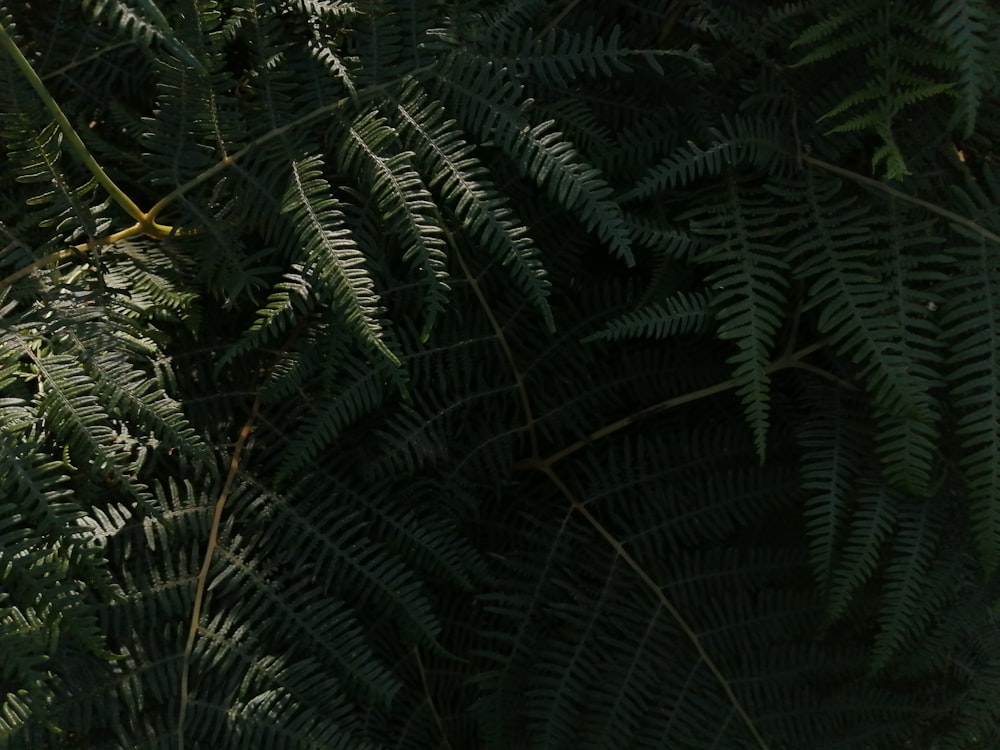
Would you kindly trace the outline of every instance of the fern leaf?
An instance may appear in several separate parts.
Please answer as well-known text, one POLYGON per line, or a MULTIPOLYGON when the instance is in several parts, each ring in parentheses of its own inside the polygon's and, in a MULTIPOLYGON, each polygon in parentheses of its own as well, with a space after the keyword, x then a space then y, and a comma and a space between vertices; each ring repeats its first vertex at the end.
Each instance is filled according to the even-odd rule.
MULTIPOLYGON (((942 298, 947 300, 941 325, 949 345, 946 378, 957 412, 956 432, 962 444, 958 462, 969 494, 970 510, 979 558, 987 574, 993 574, 1000 562, 1000 401, 995 397, 1000 390, 1000 344, 996 335, 1000 321, 1000 279, 993 261, 997 247, 984 238, 956 227, 964 241, 953 249, 961 271, 942 287, 942 298)), ((995 227, 995 196, 1000 195, 1000 181, 990 169, 984 173, 986 189, 970 184, 970 193, 961 193, 966 209, 974 216, 980 216, 987 225, 995 227)))
POLYGON ((191 426, 182 411, 179 403, 172 399, 150 379, 148 373, 131 367, 124 361, 121 352, 107 352, 91 356, 82 352, 82 360, 95 381, 96 389, 110 416, 147 430, 172 451, 177 450, 186 456, 194 463, 207 467, 214 467, 214 457, 191 426))
POLYGON ((728 203, 714 216, 692 220, 692 232, 709 238, 710 245, 699 255, 698 260, 711 265, 722 265, 708 279, 715 292, 713 301, 719 322, 717 337, 734 342, 739 350, 727 359, 739 384, 737 388, 755 439, 758 454, 763 461, 766 449, 770 405, 770 378, 768 371, 776 335, 784 320, 787 303, 789 268, 777 245, 761 239, 775 235, 780 214, 772 198, 741 189, 734 177, 727 179, 728 203))
POLYGON ((67 232, 63 241, 71 242, 82 237, 94 238, 108 227, 108 219, 99 215, 105 206, 92 206, 83 198, 95 187, 92 180, 79 187, 74 187, 61 162, 62 135, 57 125, 51 122, 39 132, 32 132, 12 143, 10 157, 15 169, 15 179, 20 183, 43 186, 41 192, 35 192, 26 198, 25 203, 33 208, 36 220, 40 226, 52 226, 59 234, 76 224, 76 228, 67 232))
POLYGON ((247 511, 264 519, 279 519, 300 541, 294 551, 281 547, 282 536, 267 532, 261 538, 262 549, 271 551, 275 560, 284 560, 290 570, 313 582, 323 591, 334 590, 337 596, 353 603, 356 608, 375 606, 396 620, 407 636, 433 648, 440 626, 420 582, 397 554, 366 534, 367 522, 358 515, 359 504, 352 501, 350 487, 312 476, 304 486, 293 489, 294 495, 280 495, 259 486, 245 497, 247 511), (330 503, 330 496, 339 491, 344 503, 330 503), (289 504, 292 497, 300 497, 298 508, 289 504))
POLYGON ((722 171, 724 165, 730 164, 732 149, 731 144, 715 143, 704 150, 691 141, 679 148, 655 166, 650 168, 637 183, 620 197, 621 202, 626 203, 647 198, 666 189, 689 184, 706 175, 718 176, 722 171))
POLYGON ((634 312, 626 313, 607 323, 602 330, 583 339, 584 344, 595 341, 615 341, 634 338, 645 338, 664 339, 680 335, 702 332, 708 328, 714 314, 705 295, 697 292, 689 294, 679 292, 659 304, 653 303, 634 312))
POLYGON ((345 373, 327 387, 332 395, 311 406, 309 415, 288 443, 287 456, 278 474, 279 478, 295 476, 305 469, 314 461, 321 450, 325 448, 348 426, 373 409, 380 401, 384 394, 383 382, 386 374, 378 368, 369 366, 362 368, 347 368, 345 373))
POLYGON ((276 283, 264 306, 256 311, 255 320, 239 339, 220 356, 217 368, 223 368, 232 361, 274 339, 298 320, 306 316, 312 306, 310 302, 310 292, 311 286, 302 274, 302 267, 296 264, 285 273, 280 281, 276 283))
POLYGON ((885 161, 886 175, 891 179, 900 179, 910 173, 895 134, 897 120, 904 109, 949 91, 954 84, 940 79, 951 63, 950 55, 942 54, 941 44, 931 31, 932 23, 925 15, 866 0, 856 0, 844 4, 820 22, 805 30, 792 46, 810 48, 795 65, 801 67, 827 63, 857 50, 865 50, 864 63, 856 66, 864 80, 853 84, 851 92, 820 118, 842 119, 829 133, 865 130, 875 133, 881 141, 872 158, 873 169, 885 161))
POLYGON ((389 361, 397 365, 400 361, 384 342, 381 325, 378 319, 378 297, 374 289, 374 283, 365 267, 365 261, 351 237, 322 172, 322 160, 318 157, 308 157, 293 162, 288 188, 282 201, 282 212, 292 216, 306 253, 305 272, 314 274, 360 340, 377 351, 389 361))
POLYGON ((884 542, 896 523, 900 512, 899 493, 868 478, 863 478, 859 485, 856 507, 851 514, 850 527, 844 540, 841 554, 833 573, 828 605, 829 616, 833 620, 839 619, 847 609, 855 592, 871 579, 879 563, 884 542))
MULTIPOLYGON (((65 462, 52 460, 31 433, 14 428, 20 420, 16 404, 0 404, 0 438, 5 446, 0 452, 0 598, 0 660, 4 660, 4 677, 8 691, 0 703, 0 731, 8 741, 32 722, 47 716, 60 679, 51 667, 52 660, 87 662, 86 657, 111 658, 98 622, 99 613, 94 601, 96 596, 112 594, 113 585, 93 539, 82 522, 83 508, 76 502, 65 462)), ((87 664, 96 669, 97 658, 87 664)))
POLYGON ((634 185, 620 196, 620 200, 625 203, 646 199, 664 191, 687 185, 706 177, 720 177, 727 168, 742 164, 751 164, 776 170, 783 160, 780 136, 770 124, 735 117, 732 121, 724 121, 722 130, 712 130, 718 138, 705 149, 690 141, 677 148, 658 163, 647 169, 634 185))
MULTIPOLYGON (((919 632, 923 624, 915 614, 920 607, 920 599, 933 595, 925 585, 934 555, 940 529, 940 520, 935 510, 928 505, 916 512, 908 509, 899 520, 891 558, 887 568, 884 589, 882 611, 879 618, 880 631, 876 637, 873 652, 872 672, 880 672, 904 644, 911 634, 919 632)), ((938 586, 937 597, 943 593, 938 586)))
POLYGON ((519 35, 506 38, 501 33, 488 40, 494 62, 510 70, 515 78, 528 78, 561 88, 565 87, 582 73, 594 77, 600 75, 609 76, 616 72, 631 72, 627 59, 631 57, 639 58, 656 72, 662 74, 663 70, 657 58, 661 56, 672 55, 693 60, 693 56, 677 50, 633 50, 620 48, 621 28, 615 25, 606 37, 596 35, 591 27, 582 34, 556 28, 539 37, 530 27, 519 35), (496 58, 496 52, 502 50, 502 57, 496 58))
POLYGON ((458 104, 457 112, 468 130, 477 133, 482 140, 492 140, 510 158, 521 174, 534 180, 556 201, 578 218, 588 230, 593 231, 607 244, 611 253, 631 266, 635 262, 631 248, 631 242, 620 205, 612 197, 613 191, 596 168, 585 162, 571 143, 556 129, 554 120, 532 125, 526 116, 528 105, 515 106, 510 100, 513 88, 502 82, 498 85, 490 67, 470 64, 463 66, 456 62, 445 81, 450 95, 458 104))
POLYGON ((931 473, 935 463, 938 432, 933 420, 912 417, 888 415, 878 413, 878 442, 876 449, 883 464, 884 475, 893 485, 916 496, 926 496, 930 493, 931 473))
POLYGON ((934 381, 924 368, 911 368, 911 350, 907 342, 899 340, 899 327, 891 315, 894 306, 901 303, 878 281, 883 273, 875 263, 877 248, 871 242, 878 237, 878 224, 865 207, 858 207, 841 210, 833 200, 838 193, 835 187, 820 193, 810 184, 807 216, 814 239, 806 232, 795 255, 804 259, 795 272, 810 282, 806 308, 820 307, 818 327, 835 349, 861 366, 863 375, 876 404, 892 415, 915 417, 929 423, 933 420, 928 392, 934 381))
POLYGON ((984 98, 997 82, 995 48, 992 43, 1000 26, 1000 15, 995 6, 985 0, 936 0, 931 11, 950 50, 959 61, 957 94, 959 101, 957 114, 965 124, 965 135, 969 136, 975 131, 978 113, 984 98))
POLYGON ((428 100, 427 95, 411 84, 403 102, 398 105, 402 134, 415 153, 431 186, 435 186, 472 238, 509 268, 514 281, 521 292, 540 309, 550 329, 555 327, 547 300, 549 285, 538 257, 538 249, 527 235, 526 229, 490 180, 487 172, 473 153, 475 148, 466 142, 452 120, 446 120, 442 106, 428 100))
POLYGON ((854 503, 858 479, 865 462, 865 425, 856 413, 857 407, 841 395, 824 390, 818 392, 813 401, 818 413, 803 426, 799 439, 804 451, 802 462, 803 488, 810 492, 804 511, 812 567, 816 578, 825 594, 829 594, 854 503))
POLYGON ((398 235, 403 252, 403 260, 412 264, 422 275, 425 287, 423 336, 427 337, 447 305, 449 289, 444 233, 435 216, 435 203, 422 179, 414 169, 411 160, 412 154, 397 147, 395 131, 379 116, 370 112, 350 124, 346 137, 340 140, 337 156, 339 169, 357 176, 370 192, 390 230, 398 235))
POLYGON ((124 468, 127 463, 112 427, 111 419, 94 392, 92 379, 74 356, 53 354, 42 358, 24 346, 24 350, 32 358, 39 384, 38 415, 45 427, 59 437, 76 461, 105 476, 109 484, 120 490, 142 497, 146 495, 145 489, 128 476, 124 468))
POLYGON ((205 72, 200 61, 177 36, 170 27, 169 21, 153 0, 135 0, 131 3, 126 0, 85 0, 84 5, 96 18, 105 17, 115 29, 127 32, 132 39, 146 46, 150 46, 154 41, 162 45, 180 60, 202 74, 205 72))
POLYGON ((601 615, 612 604, 615 585, 619 580, 616 570, 619 560, 612 557, 610 568, 597 596, 587 602, 575 606, 567 604, 553 612, 554 626, 573 636, 553 643, 547 651, 545 660, 537 665, 533 680, 525 695, 528 708, 526 714, 536 746, 547 749, 571 746, 578 741, 576 733, 583 715, 578 697, 585 691, 584 685, 596 683, 599 677, 597 656, 594 652, 601 615))

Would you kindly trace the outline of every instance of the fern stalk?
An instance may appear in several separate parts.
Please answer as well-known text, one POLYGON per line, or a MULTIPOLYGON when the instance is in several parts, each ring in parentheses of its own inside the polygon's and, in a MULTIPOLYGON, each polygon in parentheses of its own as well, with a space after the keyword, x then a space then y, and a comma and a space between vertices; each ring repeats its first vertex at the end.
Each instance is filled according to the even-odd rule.
POLYGON ((152 225, 149 218, 135 203, 107 174, 83 142, 81 138, 30 63, 13 40, 4 24, 0 21, 0 43, 11 57, 22 74, 32 87, 52 115, 72 150, 80 161, 123 210, 145 228, 162 230, 167 228, 152 225))
POLYGON ((671 616, 683 632, 722 689, 733 709, 751 734, 760 750, 769 750, 770 747, 734 690, 730 681, 723 673, 715 661, 706 650, 697 633, 667 595, 664 590, 626 549, 620 540, 603 524, 595 517, 587 507, 572 491, 551 466, 543 466, 541 470, 572 506, 603 539, 614 549, 615 553, 640 579, 645 586, 655 597, 659 603, 671 616))
POLYGON ((802 162, 861 184, 873 188, 898 199, 923 208, 954 223, 967 228, 979 235, 1000 245, 1000 235, 987 229, 968 217, 963 216, 941 206, 900 191, 878 180, 861 175, 855 172, 804 154, 801 158, 802 162))
POLYGON ((195 641, 197 637, 203 602, 213 557, 217 546, 222 515, 238 472, 244 449, 255 424, 260 408, 260 396, 258 392, 251 407, 250 414, 240 431, 231 458, 228 473, 215 505, 210 532, 196 584, 195 597, 192 608, 187 638, 183 652, 179 685, 179 703, 177 723, 177 750, 185 750, 185 728, 189 696, 189 679, 191 662, 195 641))
MULTIPOLYGON (((535 457, 518 462, 516 468, 527 470, 534 469, 545 472, 557 463, 600 440, 648 418, 696 401, 731 390, 739 386, 742 381, 738 378, 732 378, 722 382, 678 396, 667 399, 608 424, 590 433, 587 437, 577 441, 557 451, 542 459, 535 457)), ((765 371, 770 374, 789 368, 798 368, 811 372, 827 379, 832 379, 840 385, 854 388, 851 384, 835 378, 825 371, 802 362, 805 357, 824 347, 824 342, 819 342, 786 355, 775 361, 765 371)))

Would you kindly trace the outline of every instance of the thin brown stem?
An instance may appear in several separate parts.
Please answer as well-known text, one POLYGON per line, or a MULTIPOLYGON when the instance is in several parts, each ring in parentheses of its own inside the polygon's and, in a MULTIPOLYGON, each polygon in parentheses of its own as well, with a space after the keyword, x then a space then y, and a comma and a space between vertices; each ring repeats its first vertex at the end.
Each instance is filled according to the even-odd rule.
POLYGON ((985 238, 1000 245, 1000 235, 986 229, 973 220, 949 210, 943 207, 900 191, 880 181, 834 165, 807 155, 802 155, 801 162, 864 185, 868 186, 906 202, 920 206, 954 223, 965 227, 985 238))
POLYGON ((69 257, 74 254, 74 249, 65 249, 44 256, 21 268, 0 280, 0 290, 5 289, 36 270, 50 263, 57 262, 69 257))
POLYGON ((569 0, 562 10, 534 37, 536 41, 543 39, 547 35, 561 22, 563 18, 579 4, 580 0, 569 0))
POLYGON ((125 47, 131 46, 135 43, 131 41, 125 41, 101 47, 91 54, 84 57, 75 59, 69 63, 59 68, 50 71, 39 77, 44 81, 66 73, 75 68, 92 61, 112 51, 125 47))
POLYGON ((526 424, 525 428, 528 434, 530 445, 530 455, 536 459, 539 451, 534 419, 526 384, 520 370, 517 366, 507 337, 489 305, 487 300, 459 250, 452 234, 445 224, 440 222, 452 252, 452 256, 457 260, 490 324, 497 338, 514 375, 516 384, 525 416, 526 424))
MULTIPOLYGON (((281 126, 275 128, 252 140, 239 150, 224 157, 220 161, 174 189, 155 204, 146 215, 150 220, 154 220, 163 210, 178 198, 235 164, 248 153, 259 146, 283 135, 294 128, 301 126, 339 109, 357 100, 351 97, 343 97, 335 101, 317 108, 281 126)), ((362 94, 367 97, 389 89, 397 83, 398 79, 387 83, 373 85, 363 90, 362 94)), ((408 72, 407 77, 416 75, 432 68, 434 64, 430 64, 408 72)))
POLYGON ((730 683, 703 646, 697 634, 661 587, 650 575, 630 554, 616 536, 607 529, 574 494, 558 475, 549 463, 538 467, 545 474, 571 505, 612 548, 619 557, 639 578, 660 604, 672 617, 696 651, 699 657, 716 679, 736 713, 740 717, 761 750, 768 750, 769 746, 735 693, 730 683))
POLYGON ((814 374, 846 390, 855 391, 859 390, 858 386, 835 375, 821 368, 806 362, 801 361, 797 361, 788 366, 814 374))
POLYGON ((177 733, 177 750, 184 750, 185 743, 184 730, 189 699, 189 680, 191 659, 198 632, 204 598, 213 556, 217 546, 223 512, 240 466, 240 462, 248 439, 253 429, 260 407, 260 396, 258 391, 251 408, 250 414, 240 432, 231 457, 229 469, 215 506, 210 532, 200 571, 197 580, 188 634, 182 658, 177 733))
POLYGON ((445 747, 450 749, 452 747, 446 734, 442 718, 436 708, 429 686, 426 675, 426 671, 421 658, 419 648, 414 646, 414 654, 424 692, 426 696, 426 700, 439 731, 445 747))
POLYGON ((146 229, 143 224, 137 222, 131 226, 107 236, 99 238, 48 254, 19 269, 0 280, 0 290, 5 289, 36 270, 49 264, 61 261, 76 255, 82 255, 94 251, 98 248, 107 245, 135 236, 146 233, 146 229))
MULTIPOLYGON (((545 470, 599 440, 622 430, 648 418, 687 404, 730 390, 738 386, 743 381, 733 378, 704 388, 667 399, 608 424, 594 431, 584 438, 551 454, 543 459, 539 459, 534 453, 531 458, 519 461, 516 468, 545 470)), ((768 374, 792 367, 801 367, 801 360, 824 346, 824 342, 818 342, 781 357, 766 368, 768 374)), ((801 369, 822 373, 824 377, 831 378, 828 372, 809 366, 801 369)))

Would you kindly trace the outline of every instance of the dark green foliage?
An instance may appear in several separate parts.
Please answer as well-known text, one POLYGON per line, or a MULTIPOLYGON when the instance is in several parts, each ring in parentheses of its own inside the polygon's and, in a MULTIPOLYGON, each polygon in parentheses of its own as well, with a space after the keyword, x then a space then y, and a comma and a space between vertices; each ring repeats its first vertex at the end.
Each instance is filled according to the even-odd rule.
POLYGON ((1000 744, 1000 633, 996 621, 1000 556, 1000 213, 997 6, 984 0, 810 2, 451 0, 116 0, 12 2, 0 10, 0 642, 0 748, 453 748, 979 749, 1000 744))

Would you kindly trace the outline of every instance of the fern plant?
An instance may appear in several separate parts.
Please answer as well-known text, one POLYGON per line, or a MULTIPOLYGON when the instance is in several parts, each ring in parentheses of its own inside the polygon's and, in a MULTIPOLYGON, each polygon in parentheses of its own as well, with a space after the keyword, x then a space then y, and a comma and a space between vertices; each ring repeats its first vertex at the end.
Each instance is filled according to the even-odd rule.
POLYGON ((0 745, 12 748, 772 748, 975 748, 1000 740, 997 569, 1000 564, 1000 433, 997 416, 1000 201, 995 3, 830 3, 428 0, 100 0, 14 3, 0 8, 0 233, 0 745))

